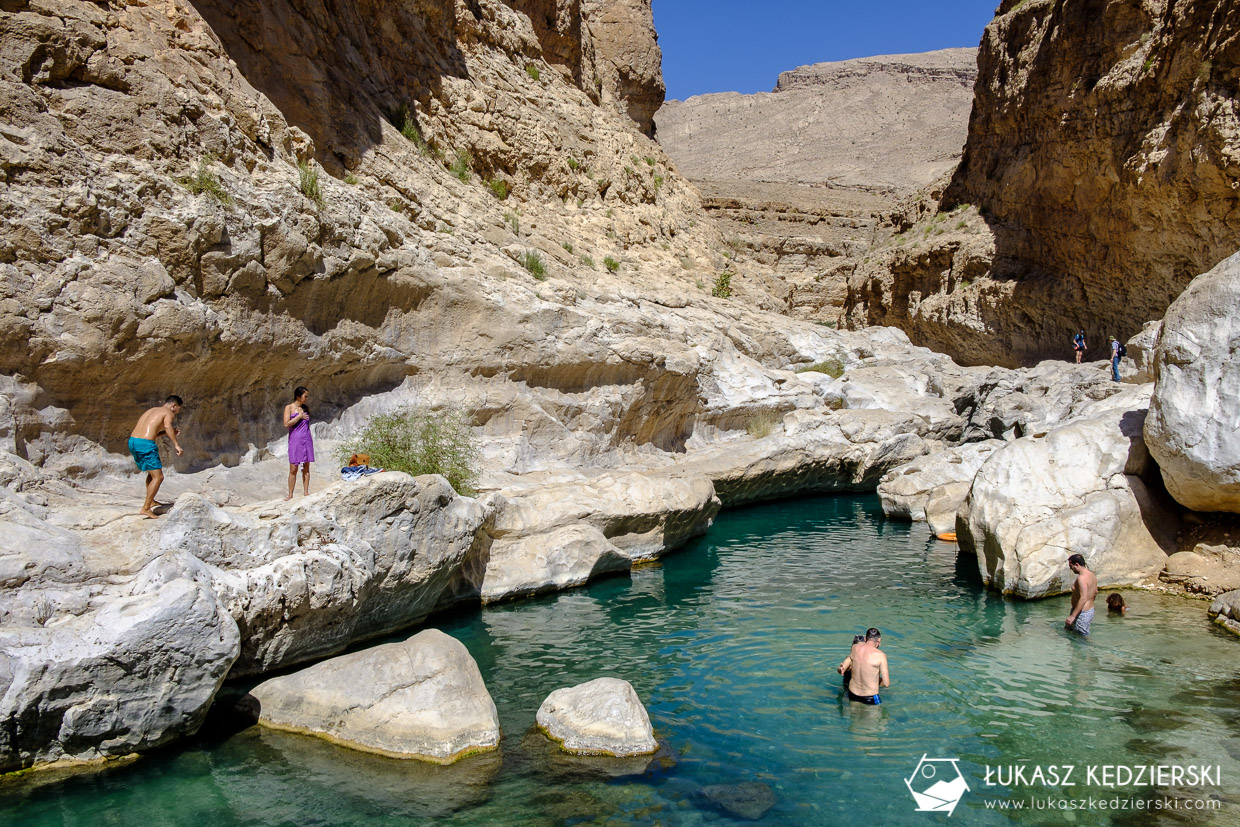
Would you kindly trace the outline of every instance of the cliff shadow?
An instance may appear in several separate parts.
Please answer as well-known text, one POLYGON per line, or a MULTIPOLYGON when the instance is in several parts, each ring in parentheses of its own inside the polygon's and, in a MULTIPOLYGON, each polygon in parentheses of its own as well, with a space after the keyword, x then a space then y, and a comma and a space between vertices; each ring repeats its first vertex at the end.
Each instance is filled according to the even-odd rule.
POLYGON ((324 0, 318 4, 297 0, 191 0, 250 84, 269 98, 290 124, 303 130, 314 140, 317 160, 334 175, 356 167, 368 149, 382 142, 382 124, 404 106, 443 97, 443 77, 468 78, 468 69, 458 43, 454 0, 414 0, 393 4, 369 0, 324 0))

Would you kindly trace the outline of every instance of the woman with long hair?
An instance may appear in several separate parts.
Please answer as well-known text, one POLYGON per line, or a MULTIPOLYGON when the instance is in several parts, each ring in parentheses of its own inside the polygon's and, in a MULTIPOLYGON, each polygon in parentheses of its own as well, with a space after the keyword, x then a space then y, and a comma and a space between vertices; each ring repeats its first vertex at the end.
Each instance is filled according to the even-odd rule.
POLYGON ((309 424, 308 391, 305 387, 299 386, 294 389, 294 401, 284 407, 283 423, 288 431, 288 459, 290 466, 288 481, 288 495, 285 500, 291 500, 294 492, 298 467, 301 466, 303 482, 303 495, 309 495, 310 464, 314 461, 313 442, 309 424))

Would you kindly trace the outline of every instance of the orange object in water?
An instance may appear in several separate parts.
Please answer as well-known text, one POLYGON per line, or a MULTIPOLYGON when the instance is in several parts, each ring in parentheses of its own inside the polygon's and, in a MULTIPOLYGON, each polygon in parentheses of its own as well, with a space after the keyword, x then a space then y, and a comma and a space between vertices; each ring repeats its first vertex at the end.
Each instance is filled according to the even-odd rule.
POLYGON ((943 532, 936 535, 937 539, 949 542, 957 542, 957 537, 956 532, 953 531, 949 532, 943 532))

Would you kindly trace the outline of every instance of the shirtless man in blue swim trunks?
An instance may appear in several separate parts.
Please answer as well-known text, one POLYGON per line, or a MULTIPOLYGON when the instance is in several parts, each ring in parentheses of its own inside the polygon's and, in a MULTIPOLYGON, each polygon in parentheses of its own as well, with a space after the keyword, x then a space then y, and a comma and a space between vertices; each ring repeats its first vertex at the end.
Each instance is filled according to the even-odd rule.
POLYGON ((878 689, 890 686, 886 654, 880 651, 881 641, 881 634, 877 628, 870 627, 867 631, 863 641, 854 643, 850 654, 838 668, 840 675, 851 668, 851 678, 845 689, 850 701, 873 705, 882 704, 878 689))
POLYGON ((178 457, 184 452, 176 439, 180 432, 172 423, 182 409, 183 401, 179 396, 170 395, 161 406, 148 409, 140 418, 128 441, 128 447, 139 470, 147 472, 145 501, 140 513, 150 519, 158 516, 153 510, 156 495, 164 479, 156 438, 162 433, 170 440, 178 457))

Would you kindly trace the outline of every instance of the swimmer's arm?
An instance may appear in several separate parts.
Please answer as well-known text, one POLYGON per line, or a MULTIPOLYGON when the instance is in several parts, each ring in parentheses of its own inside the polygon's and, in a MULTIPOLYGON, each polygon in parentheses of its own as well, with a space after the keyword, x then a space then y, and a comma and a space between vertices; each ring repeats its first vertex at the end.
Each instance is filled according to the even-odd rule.
POLYGON ((879 664, 880 668, 880 685, 883 687, 890 687, 890 681, 888 669, 888 663, 886 657, 883 657, 879 664))
POLYGON ((837 668, 837 672, 842 675, 852 666, 852 659, 850 654, 841 662, 837 668))
POLYGON ((172 444, 178 457, 182 455, 183 451, 177 440, 177 436, 179 433, 179 429, 173 426, 173 418, 171 413, 165 413, 163 423, 164 432, 172 444))

